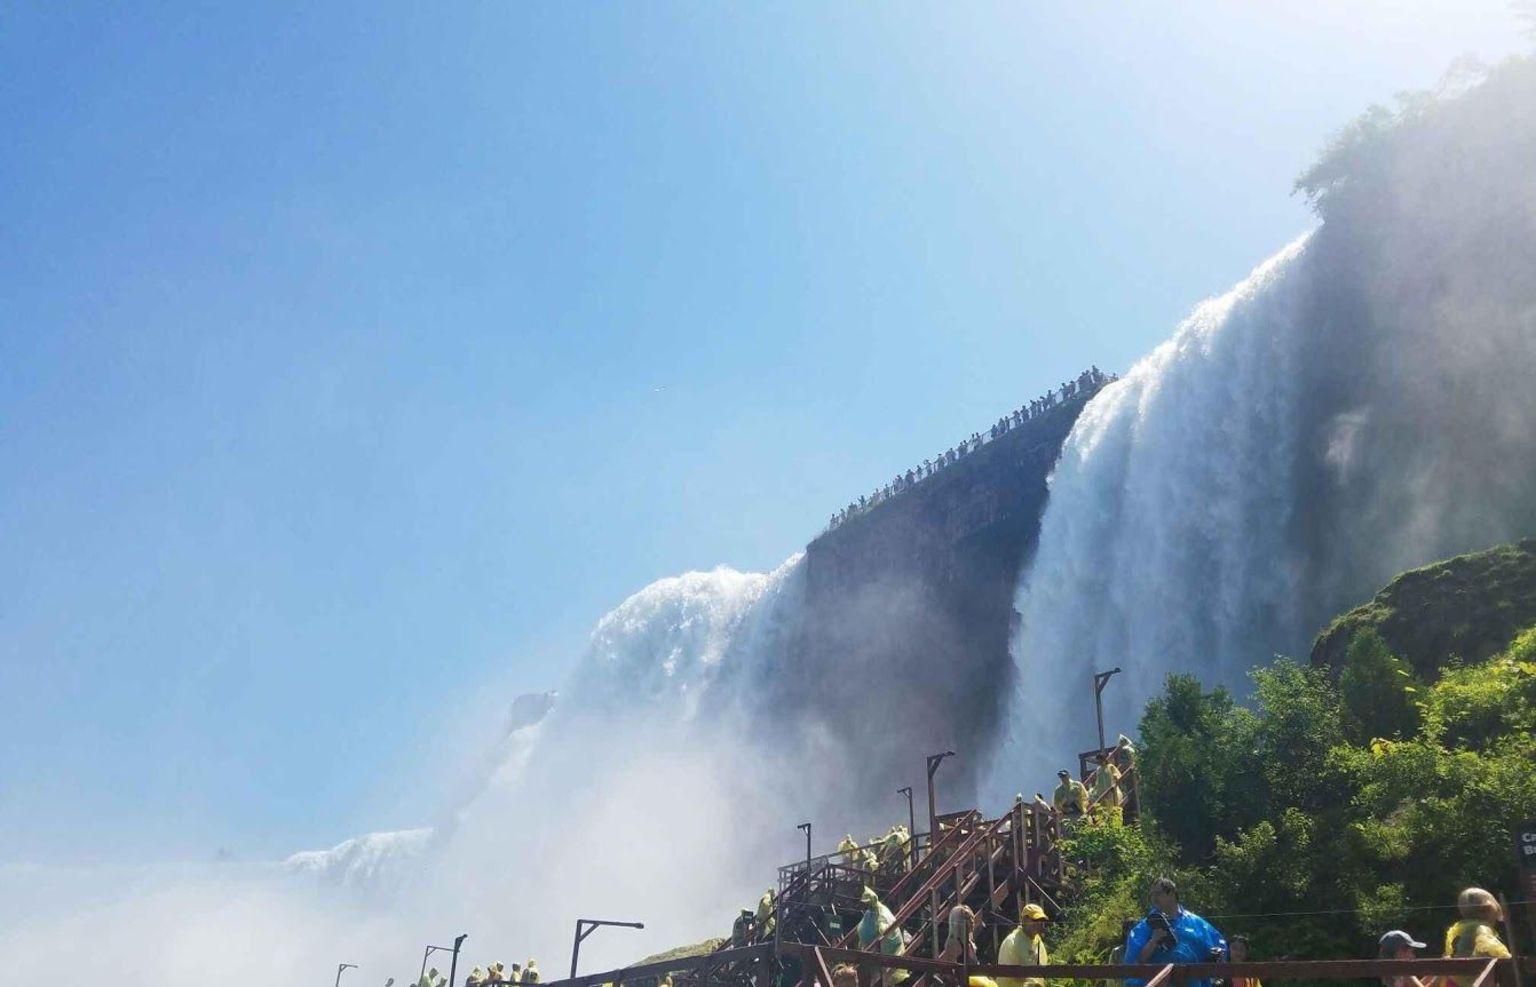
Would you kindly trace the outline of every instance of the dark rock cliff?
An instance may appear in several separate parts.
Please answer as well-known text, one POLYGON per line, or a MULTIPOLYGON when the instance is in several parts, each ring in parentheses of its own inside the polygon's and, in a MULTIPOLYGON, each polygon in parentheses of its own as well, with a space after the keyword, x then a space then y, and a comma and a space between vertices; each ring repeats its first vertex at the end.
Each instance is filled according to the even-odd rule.
POLYGON ((1034 547, 1047 494, 1047 479, 1064 441, 1088 397, 1078 396, 1032 419, 902 493, 825 533, 807 545, 804 630, 784 675, 775 676, 776 706, 795 710, 824 729, 839 750, 855 752, 859 770, 850 774, 851 793, 888 800, 897 785, 920 784, 924 754, 952 749, 963 755, 946 768, 940 810, 973 798, 978 758, 999 726, 1014 672, 1007 648, 1016 614, 1012 606, 1020 572, 1034 547))

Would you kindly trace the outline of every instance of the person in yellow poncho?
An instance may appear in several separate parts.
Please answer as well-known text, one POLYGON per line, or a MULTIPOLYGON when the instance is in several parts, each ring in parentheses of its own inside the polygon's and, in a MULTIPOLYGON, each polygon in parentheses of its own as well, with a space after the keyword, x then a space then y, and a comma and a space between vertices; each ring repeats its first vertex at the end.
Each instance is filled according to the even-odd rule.
MULTIPOLYGON (((1002 965, 1021 966, 1041 966, 1049 963, 1047 950, 1043 940, 1043 934, 1048 918, 1043 908, 1036 903, 1028 903, 1022 909, 1019 924, 1003 941, 999 948, 998 963, 1002 965)), ((1044 980, 1039 978, 997 978, 998 987, 1044 987, 1044 980)))
MULTIPOLYGON (((901 927, 896 924, 894 914, 880 899, 874 890, 866 886, 861 893, 861 902, 867 907, 856 929, 859 947, 866 950, 878 940, 880 953, 887 955, 898 955, 905 943, 901 927)), ((882 968, 879 982, 887 987, 904 982, 910 976, 908 971, 889 968, 882 968)))
POLYGON ((1445 957, 1458 957, 1510 958, 1510 952, 1498 936, 1495 927, 1503 918, 1502 907, 1492 894, 1482 888, 1472 887, 1460 892, 1457 905, 1462 918, 1448 928, 1445 939, 1445 957))
MULTIPOLYGON (((972 909, 964 905, 957 905, 948 913, 948 939, 938 958, 941 962, 946 962, 976 965, 979 961, 974 936, 976 917, 972 909)), ((968 977, 969 987, 999 987, 996 981, 984 976, 973 975, 968 977)))
POLYGON ((1079 818, 1088 811, 1089 796, 1086 787, 1079 781, 1073 778, 1065 768, 1057 772, 1059 784, 1053 793, 1052 802, 1056 811, 1066 818, 1071 819, 1079 818))
POLYGON ((1094 773, 1094 783, 1091 792, 1094 815, 1101 820, 1117 825, 1121 822, 1122 793, 1120 788, 1121 774, 1111 761, 1108 754, 1100 753, 1097 757, 1097 766, 1094 773))
POLYGON ((759 899, 755 915, 755 927, 756 939, 760 942, 773 937, 775 929, 775 898, 774 891, 770 888, 759 899))

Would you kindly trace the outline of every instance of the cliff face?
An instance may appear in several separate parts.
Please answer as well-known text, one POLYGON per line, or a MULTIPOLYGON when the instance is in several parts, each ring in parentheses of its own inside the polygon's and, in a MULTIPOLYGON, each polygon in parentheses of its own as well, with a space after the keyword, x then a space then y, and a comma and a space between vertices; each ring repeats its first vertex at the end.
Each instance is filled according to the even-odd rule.
POLYGON ((1419 676, 1434 678, 1444 661, 1454 655, 1468 662, 1479 662, 1506 648, 1520 631, 1536 625, 1536 543, 1536 539, 1460 556, 1406 572, 1394 579, 1369 602, 1338 617, 1318 636, 1311 653, 1311 663, 1337 672, 1342 666, 1350 641, 1357 632, 1369 628, 1375 630, 1393 651, 1404 658, 1419 676))
POLYGON ((1080 395, 1021 425, 899 495, 823 534, 807 546, 804 625, 800 641, 789 657, 791 667, 773 681, 778 701, 825 728, 840 750, 853 753, 859 767, 849 783, 884 802, 897 785, 920 783, 923 755, 953 749, 963 756, 946 768, 940 810, 973 798, 979 757, 998 728, 1014 673, 1007 648, 1015 615, 1013 604, 1020 571, 1033 548, 1047 494, 1046 482, 1064 440, 1088 398, 1080 395))

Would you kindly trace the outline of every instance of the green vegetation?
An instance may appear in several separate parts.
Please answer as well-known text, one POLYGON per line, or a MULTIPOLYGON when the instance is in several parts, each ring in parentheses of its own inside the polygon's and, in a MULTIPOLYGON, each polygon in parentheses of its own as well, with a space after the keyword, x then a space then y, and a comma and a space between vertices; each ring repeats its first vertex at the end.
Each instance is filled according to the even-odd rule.
POLYGON ((1536 625, 1536 539, 1461 556, 1409 571, 1397 577, 1369 602, 1340 616, 1318 637, 1312 651, 1312 663, 1339 668, 1358 633, 1373 631, 1390 650, 1403 657, 1416 674, 1431 678, 1446 658, 1455 656, 1470 662, 1483 661, 1506 646, 1518 629, 1536 625))
POLYGON ((1143 820, 1138 828, 1088 830, 1071 841, 1068 858, 1079 862, 1077 886, 1053 953, 1065 960, 1103 961, 1120 940, 1120 920, 1141 915, 1147 879, 1165 871, 1179 881, 1185 902, 1229 933, 1249 933, 1258 956, 1337 957, 1369 955, 1381 931, 1403 927, 1433 943, 1453 916, 1455 894, 1469 883, 1512 893, 1512 827, 1536 811, 1536 630, 1532 627, 1487 661, 1470 666, 1452 660, 1433 682, 1421 681, 1371 628, 1354 635, 1336 682, 1325 668, 1308 668, 1284 659, 1254 673, 1253 709, 1243 707, 1221 688, 1207 692, 1190 676, 1170 675, 1165 692, 1147 706, 1142 722, 1143 820))
POLYGON ((1374 105, 1335 134, 1314 163, 1297 177, 1293 191, 1304 194, 1316 213, 1326 221, 1390 196, 1401 184, 1400 163, 1410 154, 1433 148, 1441 161, 1445 180, 1465 180, 1459 169, 1457 145, 1479 145, 1490 133, 1521 126, 1526 109, 1498 112, 1513 100, 1527 100, 1536 81, 1536 58, 1516 55, 1490 68, 1469 55, 1454 61, 1435 89, 1398 92, 1393 106, 1374 105))
POLYGON ((727 938, 721 937, 707 939, 698 943, 674 948, 666 951, 648 956, 635 961, 631 966, 639 966, 684 959, 706 955, 713 952, 725 944, 727 938))

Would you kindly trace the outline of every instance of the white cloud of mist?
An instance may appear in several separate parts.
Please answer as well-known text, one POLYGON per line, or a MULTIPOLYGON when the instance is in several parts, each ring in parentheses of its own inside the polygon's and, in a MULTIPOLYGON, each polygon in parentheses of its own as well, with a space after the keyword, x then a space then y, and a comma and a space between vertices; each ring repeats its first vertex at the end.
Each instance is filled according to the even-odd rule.
MULTIPOLYGON (((369 835, 280 863, 93 869, 13 867, 0 871, 0 945, 17 982, 64 977, 77 969, 127 985, 221 984, 248 987, 329 979, 340 961, 360 964, 343 983, 406 984, 417 976, 425 943, 447 944, 460 932, 470 933, 459 969, 537 958, 548 979, 565 971, 575 917, 643 921, 644 931, 603 930, 582 946, 587 972, 632 961, 644 954, 728 933, 737 908, 752 906, 798 843, 790 813, 804 780, 746 739, 737 691, 723 687, 702 703, 722 668, 747 671, 780 644, 771 627, 794 622, 799 556, 771 574, 746 574, 723 568, 661 581, 637 593, 600 622, 573 681, 570 700, 541 720, 547 696, 520 699, 509 736, 465 757, 486 759, 480 789, 436 828, 369 835)), ((447 957, 435 953, 432 963, 447 971, 447 957)))

